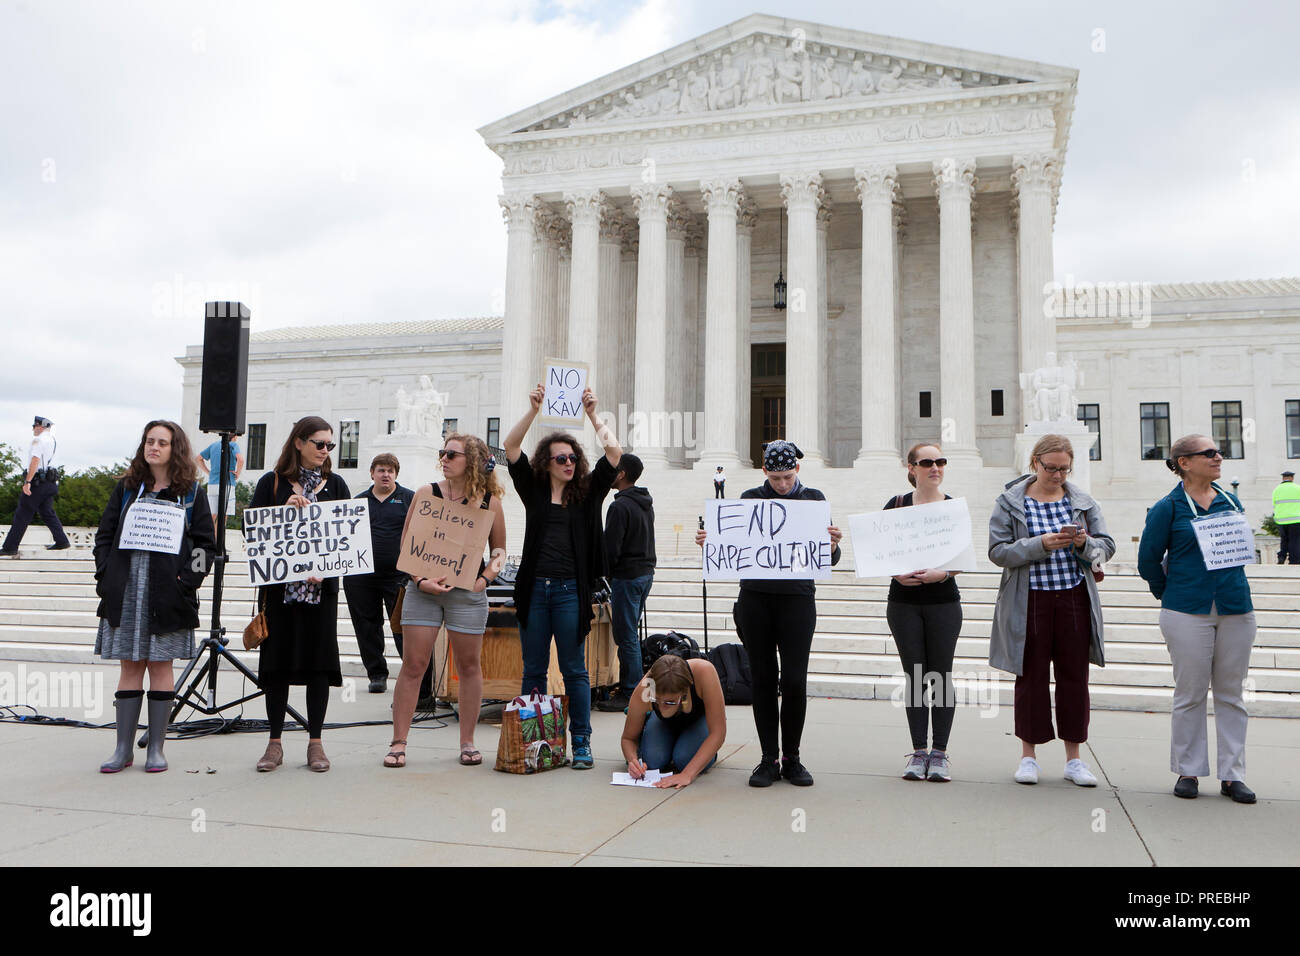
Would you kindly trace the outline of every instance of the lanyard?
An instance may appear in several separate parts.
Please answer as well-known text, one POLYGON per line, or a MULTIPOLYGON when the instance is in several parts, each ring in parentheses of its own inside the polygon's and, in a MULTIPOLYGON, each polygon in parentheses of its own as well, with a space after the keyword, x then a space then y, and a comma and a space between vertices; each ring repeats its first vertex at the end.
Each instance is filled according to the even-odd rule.
MULTIPOLYGON (((1237 504, 1231 496, 1215 483, 1211 482, 1211 488, 1219 494, 1223 495, 1226 501, 1231 505, 1233 510, 1240 514, 1244 514, 1244 508, 1237 504)), ((1193 520, 1204 516, 1199 516, 1197 510, 1197 506, 1186 489, 1184 481, 1181 485, 1192 513, 1193 520)))

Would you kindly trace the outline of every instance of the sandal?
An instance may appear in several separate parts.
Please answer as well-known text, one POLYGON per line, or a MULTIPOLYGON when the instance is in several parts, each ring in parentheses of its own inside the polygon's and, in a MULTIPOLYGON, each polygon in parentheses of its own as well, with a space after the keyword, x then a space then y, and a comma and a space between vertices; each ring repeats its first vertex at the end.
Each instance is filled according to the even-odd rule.
POLYGON ((482 756, 479 750, 472 745, 463 745, 460 754, 460 764, 467 766, 476 766, 482 764, 482 756))
MULTIPOLYGON (((406 755, 405 750, 400 751, 391 750, 385 757, 383 761, 383 766, 387 768, 397 769, 404 768, 406 764, 406 755)), ((407 740, 391 740, 390 748, 400 744, 405 747, 407 740)))

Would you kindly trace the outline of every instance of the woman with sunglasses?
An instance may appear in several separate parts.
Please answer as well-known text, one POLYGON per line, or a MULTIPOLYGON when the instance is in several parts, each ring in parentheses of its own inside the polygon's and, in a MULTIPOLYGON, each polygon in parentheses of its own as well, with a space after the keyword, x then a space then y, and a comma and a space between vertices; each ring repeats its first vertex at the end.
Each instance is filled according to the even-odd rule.
POLYGON ((651 667, 631 695, 621 745, 631 778, 642 779, 647 769, 672 772, 671 776, 654 784, 661 788, 684 788, 713 765, 726 736, 725 700, 717 671, 711 663, 702 659, 686 660, 673 654, 663 654, 651 667))
MULTIPOLYGON (((482 697, 481 644, 489 616, 486 590, 504 565, 506 540, 505 518, 501 501, 502 487, 494 471, 496 462, 486 444, 476 436, 454 433, 446 438, 438 459, 445 479, 427 486, 434 497, 477 506, 493 514, 489 538, 491 563, 480 562, 479 574, 470 590, 446 584, 446 575, 437 578, 413 576, 406 589, 401 612, 403 637, 402 664, 395 687, 393 709, 393 741, 382 765, 398 769, 406 766, 406 738, 417 702, 421 680, 427 669, 437 635, 445 622, 459 680, 460 765, 479 766, 483 758, 473 742, 482 697)), ((402 534, 404 540, 414 511, 409 509, 402 534)))
POLYGON ((530 408, 504 439, 511 479, 525 507, 526 521, 522 556, 513 593, 521 635, 524 671, 520 693, 546 692, 552 635, 569 702, 574 769, 591 769, 594 765, 590 743, 591 690, 586 666, 585 641, 591 627, 593 582, 603 573, 604 553, 601 517, 602 504, 615 479, 622 452, 614 433, 596 417, 597 399, 590 389, 584 390, 581 402, 605 453, 590 472, 580 443, 568 432, 554 432, 540 439, 532 459, 522 450, 523 439, 540 410, 545 391, 541 383, 529 394, 530 408))
MULTIPOLYGON (((815 585, 811 579, 741 579, 734 612, 738 632, 749 656, 752 675, 752 707, 763 756, 747 781, 751 787, 769 787, 782 778, 797 786, 813 786, 814 779, 800 761, 800 748, 807 707, 807 673, 816 620, 815 585)), ((764 484, 741 493, 741 498, 825 501, 822 491, 804 486, 798 477, 801 450, 792 442, 776 439, 763 447, 764 484)), ((827 527, 832 547, 831 564, 839 564, 841 531, 833 525, 827 527)), ((696 532, 696 544, 703 547, 708 533, 702 529, 696 532)))
POLYGON ((1096 786, 1096 778, 1079 756, 1081 744, 1086 741, 1090 713, 1089 662, 1104 667, 1102 610, 1093 571, 1115 554, 1115 540, 1108 534, 1099 504, 1080 488, 1066 480, 1073 466, 1073 447, 1067 437, 1048 434, 1036 443, 1030 457, 1031 474, 1011 481, 995 503, 989 526, 989 558, 1003 569, 991 629, 989 661, 992 667, 1015 674, 1014 727, 1022 746, 1022 757, 1013 779, 1022 784, 1037 784, 1039 772, 1035 746, 1054 739, 1050 682, 1055 670, 1057 722, 1066 753, 1065 778, 1082 787, 1096 786))
MULTIPOLYGON (((321 741, 330 687, 342 684, 337 632, 339 578, 313 578, 259 588, 259 603, 265 614, 268 636, 259 648, 258 674, 264 688, 270 741, 255 768, 262 773, 272 771, 283 762, 282 733, 291 685, 305 685, 308 716, 307 766, 315 773, 331 769, 321 741)), ((330 424, 319 416, 307 416, 295 423, 272 470, 262 476, 256 487, 249 508, 287 505, 305 509, 315 502, 349 500, 350 493, 345 481, 331 470, 330 453, 335 447, 330 424)))
POLYGON ((1208 570, 1193 524, 1208 515, 1245 512, 1236 496, 1218 486, 1223 457, 1210 439, 1202 435, 1187 435, 1173 443, 1166 464, 1182 481, 1148 510, 1139 548, 1138 571, 1161 604, 1160 627, 1171 657, 1175 682, 1172 708, 1171 771, 1179 775, 1173 790, 1177 797, 1196 798, 1199 777, 1209 775, 1207 720, 1207 691, 1213 687, 1220 793, 1240 803, 1255 804, 1257 796, 1244 784, 1244 755, 1248 715, 1241 694, 1256 633, 1256 620, 1244 566, 1208 570))
MULTIPOLYGON (((893 577, 888 594, 887 618, 905 674, 906 712, 913 748, 902 774, 904 780, 951 781, 947 746, 955 712, 955 692, 951 671, 962 620, 962 609, 954 572, 929 568, 893 577), (933 713, 933 745, 928 753, 926 748, 931 709, 933 713), (935 693, 930 708, 926 704, 927 688, 935 693)), ((907 457, 907 480, 916 491, 893 497, 883 506, 887 510, 951 499, 941 489, 947 463, 937 443, 921 443, 909 450, 907 457)))

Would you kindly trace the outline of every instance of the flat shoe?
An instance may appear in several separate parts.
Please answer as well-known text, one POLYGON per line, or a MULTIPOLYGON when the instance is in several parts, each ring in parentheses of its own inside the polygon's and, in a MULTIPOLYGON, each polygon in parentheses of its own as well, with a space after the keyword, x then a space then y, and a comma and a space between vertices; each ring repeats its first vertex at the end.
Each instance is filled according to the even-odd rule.
POLYGON ((256 766, 257 772, 269 772, 274 770, 283 763, 283 752, 282 745, 278 742, 272 742, 267 745, 265 753, 257 762, 256 766))
POLYGON ((461 749, 459 760, 461 765, 470 766, 476 766, 482 764, 482 755, 475 747, 467 747, 461 749))
POLYGON ((1181 798, 1192 799, 1197 797, 1199 792, 1197 778, 1184 776, 1178 779, 1173 789, 1174 795, 1181 798))
MULTIPOLYGON (((390 749, 389 753, 385 757, 383 763, 384 767, 392 769, 398 769, 406 767, 406 756, 405 749, 401 752, 390 749)), ((400 744, 405 748, 407 740, 393 740, 390 744, 390 748, 400 744)))
POLYGON ((307 750, 307 757, 308 767, 311 771, 320 773, 327 772, 330 768, 330 763, 324 752, 322 743, 316 742, 309 742, 307 750))
POLYGON ((1246 804, 1256 804, 1256 795, 1241 781, 1221 781, 1221 794, 1229 797, 1235 802, 1246 804))

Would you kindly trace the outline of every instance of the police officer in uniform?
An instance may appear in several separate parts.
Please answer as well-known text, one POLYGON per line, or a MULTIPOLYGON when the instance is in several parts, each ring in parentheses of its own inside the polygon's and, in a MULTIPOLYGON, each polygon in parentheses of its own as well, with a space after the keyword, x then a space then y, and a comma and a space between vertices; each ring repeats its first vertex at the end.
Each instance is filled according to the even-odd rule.
POLYGON ((1273 491, 1273 510, 1274 520, 1279 529, 1280 541, 1280 550, 1278 554, 1278 564, 1288 564, 1288 557, 1291 564, 1300 564, 1300 487, 1293 481, 1295 474, 1292 470, 1282 472, 1282 481, 1273 491))
POLYGON ((39 512, 55 543, 47 546, 47 550, 62 550, 70 547, 70 543, 55 512, 52 500, 58 489, 57 471, 51 466, 58 445, 50 432, 54 422, 36 415, 33 425, 33 436, 26 463, 26 474, 11 528, 0 549, 0 556, 17 558, 21 541, 34 514, 39 512))

